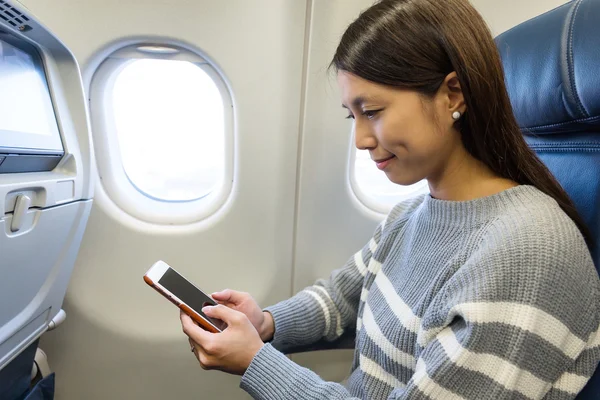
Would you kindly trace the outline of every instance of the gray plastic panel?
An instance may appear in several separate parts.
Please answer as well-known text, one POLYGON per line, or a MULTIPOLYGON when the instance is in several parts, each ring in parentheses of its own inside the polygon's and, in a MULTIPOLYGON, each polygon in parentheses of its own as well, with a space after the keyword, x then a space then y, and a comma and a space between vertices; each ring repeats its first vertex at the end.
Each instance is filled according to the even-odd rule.
POLYGON ((40 172, 53 170, 57 166, 63 155, 36 155, 14 154, 0 154, 0 174, 9 173, 40 172))
POLYGON ((30 209, 24 218, 23 229, 13 233, 10 228, 12 215, 8 214, 0 220, 0 296, 0 369, 30 343, 45 331, 47 324, 60 310, 70 276, 81 241, 92 204, 91 200, 75 202, 47 209, 30 209), (50 308, 50 313, 44 312, 50 308))

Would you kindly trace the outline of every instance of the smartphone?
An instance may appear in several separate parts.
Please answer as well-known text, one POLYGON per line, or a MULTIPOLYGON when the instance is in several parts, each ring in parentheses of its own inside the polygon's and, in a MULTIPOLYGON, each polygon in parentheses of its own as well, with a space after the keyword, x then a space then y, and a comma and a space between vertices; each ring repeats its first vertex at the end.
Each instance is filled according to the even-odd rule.
POLYGON ((216 333, 220 332, 226 328, 225 322, 206 316, 202 311, 203 306, 212 306, 217 304, 212 298, 203 292, 163 261, 158 261, 150 268, 144 276, 144 281, 182 310, 187 314, 201 327, 211 332, 216 333))

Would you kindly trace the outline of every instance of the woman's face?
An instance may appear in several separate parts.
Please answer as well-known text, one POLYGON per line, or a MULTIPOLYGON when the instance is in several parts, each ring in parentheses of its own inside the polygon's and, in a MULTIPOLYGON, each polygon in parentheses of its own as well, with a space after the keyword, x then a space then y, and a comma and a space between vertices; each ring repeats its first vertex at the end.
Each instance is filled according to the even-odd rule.
POLYGON ((348 109, 350 118, 354 119, 354 128, 356 147, 362 150, 368 150, 377 167, 385 172, 389 180, 400 185, 409 185, 424 179, 436 179, 443 171, 451 153, 456 145, 460 145, 460 137, 457 131, 452 128, 454 122, 443 95, 438 94, 431 100, 424 98, 416 92, 373 83, 345 71, 339 71, 338 76, 338 83, 341 91, 343 107, 348 109))

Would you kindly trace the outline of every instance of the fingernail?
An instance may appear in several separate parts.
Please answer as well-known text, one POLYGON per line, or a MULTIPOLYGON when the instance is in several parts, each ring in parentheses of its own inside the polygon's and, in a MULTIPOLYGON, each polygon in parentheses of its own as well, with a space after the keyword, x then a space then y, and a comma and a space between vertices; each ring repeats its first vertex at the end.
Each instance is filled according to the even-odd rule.
POLYGON ((206 313, 206 312, 213 307, 210 306, 206 306, 202 308, 202 312, 206 313))

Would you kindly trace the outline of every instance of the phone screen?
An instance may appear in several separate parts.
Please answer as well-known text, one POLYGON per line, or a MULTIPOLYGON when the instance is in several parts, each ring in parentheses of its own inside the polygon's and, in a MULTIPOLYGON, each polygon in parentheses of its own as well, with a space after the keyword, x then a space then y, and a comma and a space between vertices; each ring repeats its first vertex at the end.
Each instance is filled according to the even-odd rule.
POLYGON ((171 268, 168 268, 159 281, 159 284, 163 286, 191 308, 218 328, 222 330, 226 327, 223 321, 211 318, 207 316, 201 311, 204 306, 217 304, 215 302, 201 291, 171 268))

